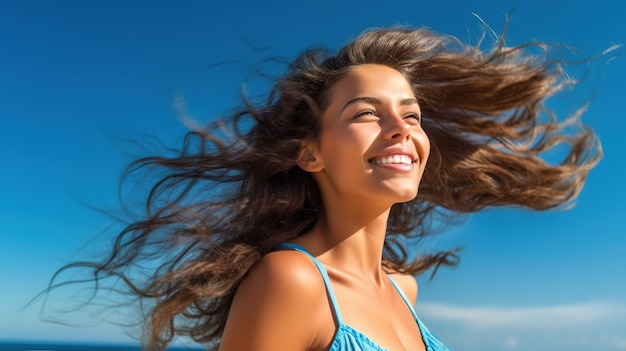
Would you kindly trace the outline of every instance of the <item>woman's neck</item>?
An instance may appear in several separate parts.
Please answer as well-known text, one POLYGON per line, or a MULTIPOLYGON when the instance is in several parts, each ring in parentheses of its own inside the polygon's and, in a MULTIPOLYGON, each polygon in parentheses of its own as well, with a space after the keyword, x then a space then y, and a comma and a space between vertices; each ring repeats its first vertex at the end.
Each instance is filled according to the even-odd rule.
POLYGON ((350 202, 357 205, 350 206, 340 202, 329 202, 324 208, 316 224, 312 230, 301 238, 300 243, 306 245, 324 264, 338 269, 352 275, 358 275, 383 285, 385 274, 382 270, 382 254, 390 208, 388 207, 376 208, 372 206, 364 206, 358 202, 350 202))

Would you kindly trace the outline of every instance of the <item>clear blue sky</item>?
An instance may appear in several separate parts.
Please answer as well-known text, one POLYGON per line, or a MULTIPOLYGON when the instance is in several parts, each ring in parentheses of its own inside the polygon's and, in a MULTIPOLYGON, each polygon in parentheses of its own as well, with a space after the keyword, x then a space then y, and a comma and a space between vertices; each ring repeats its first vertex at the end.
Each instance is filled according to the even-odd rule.
MULTIPOLYGON (((118 178, 123 167, 140 149, 124 141, 144 134, 155 135, 171 145, 186 131, 174 111, 175 96, 183 95, 190 115, 202 122, 235 105, 242 82, 249 77, 251 64, 273 56, 292 57, 313 44, 335 49, 367 28, 402 24, 425 26, 475 42, 482 28, 474 12, 499 33, 514 2, 500 1, 340 1, 322 0, 305 5, 292 1, 167 1, 17 1, 0 1, 0 251, 0 339, 122 341, 131 340, 119 328, 80 316, 80 327, 66 327, 39 321, 40 301, 25 309, 21 308, 44 287, 58 266, 105 248, 97 234, 106 230, 111 221, 85 207, 82 203, 115 209, 118 178)), ((460 267, 452 270, 443 269, 432 282, 421 276, 417 312, 429 327, 455 350, 626 350, 626 214, 624 176, 626 116, 624 109, 626 66, 623 48, 611 63, 605 58, 591 62, 587 79, 574 90, 558 96, 549 104, 558 111, 570 112, 590 98, 595 97, 583 120, 597 131, 602 141, 606 157, 590 176, 575 208, 569 211, 534 213, 512 210, 499 210, 475 215, 430 243, 435 246, 464 246, 460 267)), ((625 6, 622 1, 527 1, 517 1, 508 32, 509 45, 536 39, 577 47, 579 58, 596 54, 617 43, 626 43, 625 6)), ((251 94, 262 85, 254 78, 250 83, 251 94)), ((57 297, 48 306, 52 310, 64 299, 57 297)), ((572 74, 579 75, 582 67, 575 67, 572 74)))

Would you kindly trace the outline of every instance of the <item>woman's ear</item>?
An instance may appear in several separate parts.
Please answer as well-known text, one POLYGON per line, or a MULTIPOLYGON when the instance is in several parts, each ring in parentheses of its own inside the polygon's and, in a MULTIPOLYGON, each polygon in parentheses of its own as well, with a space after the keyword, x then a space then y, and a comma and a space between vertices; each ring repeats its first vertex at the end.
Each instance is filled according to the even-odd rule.
POLYGON ((300 168, 307 172, 313 173, 321 171, 323 168, 323 164, 321 158, 318 156, 316 146, 312 143, 304 143, 300 149, 297 160, 296 159, 297 163, 300 168))

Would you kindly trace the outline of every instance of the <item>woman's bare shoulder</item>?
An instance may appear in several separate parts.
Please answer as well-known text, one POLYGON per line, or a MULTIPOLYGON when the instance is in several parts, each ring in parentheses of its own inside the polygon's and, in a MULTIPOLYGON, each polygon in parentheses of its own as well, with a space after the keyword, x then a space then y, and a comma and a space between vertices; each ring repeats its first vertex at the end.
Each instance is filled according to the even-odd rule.
POLYGON ((403 273, 392 273, 390 275, 397 284, 413 305, 415 304, 417 299, 418 293, 418 285, 415 277, 409 274, 403 273))
POLYGON ((262 257, 250 270, 242 282, 239 289, 251 289, 257 292, 264 290, 288 295, 298 300, 304 300, 318 297, 320 292, 323 292, 324 286, 323 280, 319 272, 312 259, 305 254, 292 250, 273 251, 262 257))
POLYGON ((317 329, 313 324, 318 318, 321 304, 327 304, 324 283, 313 261, 303 253, 292 251, 275 251, 264 256, 252 267, 237 289, 232 304, 222 339, 222 350, 269 350, 286 349, 301 350, 310 349, 315 342, 317 329))

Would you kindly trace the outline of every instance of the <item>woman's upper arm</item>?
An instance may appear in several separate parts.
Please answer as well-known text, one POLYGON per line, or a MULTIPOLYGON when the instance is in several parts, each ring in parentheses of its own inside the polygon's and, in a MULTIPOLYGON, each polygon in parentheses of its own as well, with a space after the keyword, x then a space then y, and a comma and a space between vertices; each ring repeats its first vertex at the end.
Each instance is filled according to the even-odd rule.
POLYGON ((222 338, 220 350, 224 351, 247 350, 253 351, 278 350, 309 350, 314 343, 316 327, 311 323, 317 318, 312 318, 319 303, 320 294, 323 298, 323 283, 314 265, 301 254, 293 251, 277 251, 264 256, 250 271, 239 286, 233 300, 222 338))

